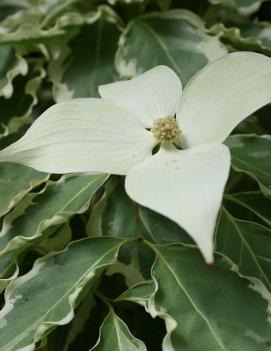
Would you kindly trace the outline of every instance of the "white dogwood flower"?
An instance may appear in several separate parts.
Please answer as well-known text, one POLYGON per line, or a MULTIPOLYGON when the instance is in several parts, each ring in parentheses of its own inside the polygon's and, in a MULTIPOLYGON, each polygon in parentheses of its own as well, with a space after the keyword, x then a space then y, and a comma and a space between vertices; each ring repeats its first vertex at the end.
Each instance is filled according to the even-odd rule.
POLYGON ((128 194, 134 201, 166 216, 184 228, 194 240, 208 263, 213 261, 213 236, 215 225, 230 167, 230 154, 228 148, 222 144, 225 139, 239 122, 259 108, 271 101, 271 59, 256 53, 241 52, 230 54, 208 65, 193 78, 183 91, 179 77, 167 66, 158 66, 131 80, 112 83, 98 88, 102 99, 76 99, 54 105, 42 114, 32 125, 24 136, 16 142, 0 152, 0 160, 24 164, 39 170, 54 173, 87 172, 102 172, 126 176, 125 187, 128 194))

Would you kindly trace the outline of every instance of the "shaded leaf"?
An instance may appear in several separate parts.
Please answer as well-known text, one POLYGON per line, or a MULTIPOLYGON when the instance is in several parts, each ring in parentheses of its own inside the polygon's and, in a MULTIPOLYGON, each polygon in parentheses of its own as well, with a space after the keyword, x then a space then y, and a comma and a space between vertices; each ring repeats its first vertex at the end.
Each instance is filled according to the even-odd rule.
MULTIPOLYGON (((93 294, 93 291, 90 290, 88 294, 86 295, 76 311, 76 313, 68 329, 67 334, 64 340, 62 340, 62 347, 61 351, 66 351, 71 350, 72 344, 78 340, 75 339, 80 338, 80 334, 86 329, 85 323, 87 323, 87 320, 92 317, 92 312, 96 305, 96 301, 93 294)), ((57 346, 56 340, 52 340, 55 341, 52 343, 57 351, 59 351, 59 345, 57 346)), ((94 319, 97 319, 96 315, 94 319)), ((93 334, 93 329, 92 332, 93 334)))
POLYGON ((245 135, 234 135, 229 137, 225 142, 226 145, 229 146, 231 152, 232 166, 236 171, 243 172, 255 179, 258 183, 262 192, 267 196, 271 196, 271 138, 267 136, 245 135))
POLYGON ((227 195, 225 196, 226 200, 233 202, 246 208, 252 212, 268 225, 271 226, 271 210, 270 212, 271 204, 271 200, 270 200, 263 196, 261 192, 255 191, 251 191, 249 192, 244 192, 235 194, 227 195))
POLYGON ((101 327, 100 332, 99 338, 96 345, 90 351, 103 351, 108 350, 121 351, 125 350, 134 351, 147 351, 147 350, 143 342, 132 335, 127 326, 115 313, 113 309, 111 309, 108 314, 101 327))

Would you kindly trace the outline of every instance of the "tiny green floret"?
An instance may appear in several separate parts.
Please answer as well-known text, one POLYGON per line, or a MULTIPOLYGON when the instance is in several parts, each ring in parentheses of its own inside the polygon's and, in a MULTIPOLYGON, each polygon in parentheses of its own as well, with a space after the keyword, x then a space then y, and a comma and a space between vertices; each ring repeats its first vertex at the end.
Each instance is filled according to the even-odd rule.
POLYGON ((181 133, 181 129, 180 129, 176 120, 175 117, 163 117, 165 118, 160 118, 155 120, 153 126, 151 130, 154 136, 159 142, 163 144, 177 142, 181 133))

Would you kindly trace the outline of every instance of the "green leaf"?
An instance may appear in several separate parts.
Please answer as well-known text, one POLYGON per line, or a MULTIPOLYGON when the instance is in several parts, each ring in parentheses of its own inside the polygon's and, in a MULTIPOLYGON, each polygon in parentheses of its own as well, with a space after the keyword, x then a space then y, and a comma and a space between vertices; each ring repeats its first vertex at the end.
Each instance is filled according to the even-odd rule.
POLYGON ((88 238, 73 243, 65 250, 61 252, 49 255, 36 261, 34 266, 30 272, 23 276, 18 278, 10 284, 6 291, 4 307, 0 313, 1 326, 0 331, 0 351, 15 351, 21 349, 30 350, 34 350, 35 345, 41 338, 58 325, 63 325, 69 323, 72 319, 74 315, 74 309, 79 303, 89 286, 91 281, 96 278, 99 273, 100 269, 115 262, 118 251, 123 242, 114 238, 88 238))
POLYGON ((4 45, 0 45, 0 96, 2 96, 9 99, 13 92, 13 86, 12 82, 15 77, 19 75, 26 75, 28 69, 28 65, 26 61, 22 56, 16 55, 15 51, 10 46, 4 45))
POLYGON ((268 136, 244 135, 232 135, 224 142, 230 148, 232 161, 232 166, 235 170, 239 172, 243 172, 255 179, 258 183, 262 192, 267 196, 271 196, 271 138, 268 136))
POLYGON ((108 350, 121 351, 127 350, 132 351, 147 351, 146 347, 142 341, 134 337, 129 330, 127 326, 115 313, 113 309, 111 309, 104 321, 101 327, 100 332, 99 338, 96 345, 90 351, 104 351, 108 350))
POLYGON ((83 175, 81 176, 64 176, 57 183, 52 182, 47 185, 46 189, 39 194, 29 194, 16 206, 12 212, 5 217, 2 230, 0 236, 0 243, 1 255, 4 255, 11 251, 20 249, 30 244, 36 239, 40 240, 43 233, 46 237, 54 231, 56 226, 67 222, 68 219, 76 213, 82 213, 88 208, 90 200, 93 195, 103 184, 107 178, 107 175, 83 175))
POLYGON ((31 168, 16 164, 4 163, 0 165, 0 217, 8 212, 32 189, 36 186, 44 182, 48 179, 49 175, 45 173, 39 172, 31 168))
POLYGON ((246 208, 257 216, 264 222, 268 225, 271 226, 271 213, 270 209, 271 207, 271 200, 270 200, 263 196, 261 192, 255 191, 251 191, 249 192, 245 192, 234 194, 224 196, 226 200, 229 201, 233 202, 246 208))
POLYGON ((193 13, 185 10, 173 10, 167 12, 150 14, 137 18, 130 23, 120 40, 120 46, 117 53, 116 60, 116 67, 121 76, 127 77, 131 77, 155 66, 161 64, 167 65, 177 73, 181 79, 184 86, 195 73, 209 62, 214 60, 224 55, 228 52, 224 46, 217 37, 208 35, 203 23, 199 17, 193 13))
POLYGON ((256 277, 263 281, 270 290, 271 288, 271 262, 270 258, 271 242, 271 230, 256 223, 240 220, 233 217, 229 212, 222 208, 218 222, 216 232, 216 246, 215 244, 216 251, 230 258, 233 263, 237 266, 240 273, 245 276, 251 276, 256 277))
POLYGON ((68 98, 87 97, 94 97, 99 96, 98 91, 98 86, 103 84, 112 82, 116 78, 117 74, 115 70, 114 62, 115 54, 120 33, 117 24, 117 19, 116 15, 105 7, 101 7, 98 11, 93 19, 80 27, 79 33, 68 42, 68 48, 64 48, 63 53, 58 59, 51 61, 49 68, 50 77, 54 85, 53 91, 55 100, 60 101, 68 98))
POLYGON ((264 351, 270 350, 271 339, 270 328, 270 300, 264 299, 264 293, 269 296, 261 285, 257 285, 258 281, 253 284, 245 279, 241 279, 236 273, 230 271, 228 266, 217 258, 214 266, 210 267, 206 265, 197 250, 176 245, 155 247, 151 246, 158 256, 153 268, 153 276, 156 286, 156 290, 149 302, 149 309, 153 316, 157 315, 165 319, 168 332, 163 342, 163 349, 175 350, 199 351, 203 349, 208 350, 238 351, 242 350, 251 351, 259 350, 264 351))

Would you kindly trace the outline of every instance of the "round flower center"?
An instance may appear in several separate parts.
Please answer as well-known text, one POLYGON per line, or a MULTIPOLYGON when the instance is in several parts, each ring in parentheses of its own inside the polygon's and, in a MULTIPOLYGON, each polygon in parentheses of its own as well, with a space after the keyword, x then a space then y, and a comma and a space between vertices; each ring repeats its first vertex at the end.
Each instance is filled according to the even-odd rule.
POLYGON ((159 142, 163 144, 178 141, 178 139, 181 133, 181 131, 174 117, 163 117, 165 118, 160 118, 155 120, 153 126, 151 130, 154 136, 159 142))

